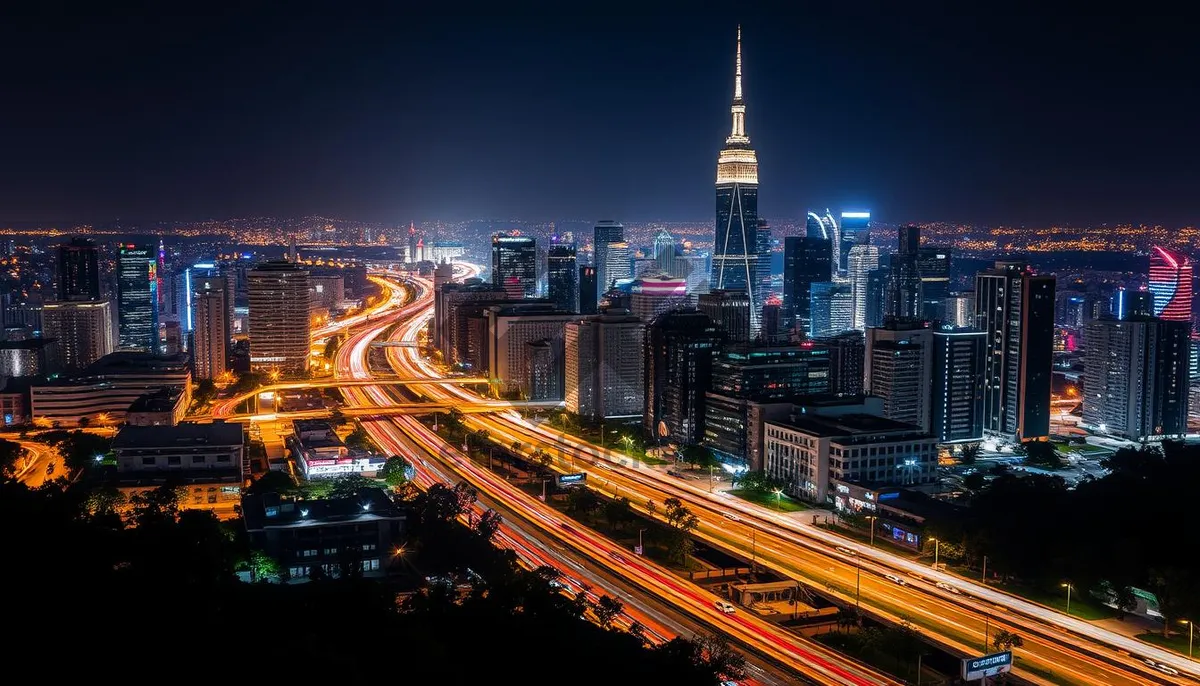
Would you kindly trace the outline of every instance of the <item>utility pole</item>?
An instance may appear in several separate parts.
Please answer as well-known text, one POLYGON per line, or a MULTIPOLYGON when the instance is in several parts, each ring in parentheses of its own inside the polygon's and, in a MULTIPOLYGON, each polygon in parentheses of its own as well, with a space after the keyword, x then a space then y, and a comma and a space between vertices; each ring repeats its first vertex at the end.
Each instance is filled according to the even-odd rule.
POLYGON ((987 556, 984 554, 983 558, 981 582, 986 585, 986 578, 987 556))
POLYGON ((861 558, 856 556, 856 612, 860 611, 861 574, 861 558))

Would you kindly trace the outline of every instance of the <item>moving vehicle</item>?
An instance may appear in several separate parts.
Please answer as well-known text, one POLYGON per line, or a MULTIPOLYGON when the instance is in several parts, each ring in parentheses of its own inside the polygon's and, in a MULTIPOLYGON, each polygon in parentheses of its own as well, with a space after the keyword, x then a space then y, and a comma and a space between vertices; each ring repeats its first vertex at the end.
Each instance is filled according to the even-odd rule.
POLYGON ((729 512, 722 513, 726 518, 736 522, 741 522, 741 518, 734 514, 729 512))
POLYGON ((730 615, 735 614, 736 608, 729 602, 722 600, 717 600, 714 604, 715 608, 722 612, 722 613, 730 615))
POLYGON ((835 548, 836 551, 849 556, 855 556, 856 552, 850 549, 840 546, 835 548))
POLYGON ((888 580, 901 586, 907 586, 907 582, 901 578, 891 574, 888 574, 884 576, 888 580))
POLYGON ((961 591, 956 587, 952 585, 945 582, 937 582, 936 585, 937 588, 947 591, 953 594, 960 595, 961 591))
POLYGON ((616 561, 621 563, 625 563, 626 559, 621 555, 614 551, 609 553, 609 557, 616 561))

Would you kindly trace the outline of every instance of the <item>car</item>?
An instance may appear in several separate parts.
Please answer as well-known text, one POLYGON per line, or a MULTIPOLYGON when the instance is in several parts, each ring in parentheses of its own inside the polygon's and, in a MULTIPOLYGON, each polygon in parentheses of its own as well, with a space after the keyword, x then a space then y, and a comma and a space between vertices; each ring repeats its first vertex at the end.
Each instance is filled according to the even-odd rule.
POLYGON ((1158 671, 1171 676, 1179 676, 1179 671, 1167 665, 1162 663, 1158 663, 1155 667, 1158 671))
POLYGON ((961 591, 956 587, 952 585, 945 582, 938 582, 936 585, 937 588, 944 590, 956 595, 961 594, 961 591))
POLYGON ((856 552, 850 549, 840 546, 835 548, 836 551, 849 556, 855 556, 856 552))
POLYGON ((729 602, 722 600, 718 600, 714 602, 714 607, 723 613, 729 615, 735 614, 736 608, 729 602))
POLYGON ((735 522, 741 522, 741 518, 734 514, 729 512, 724 512, 723 516, 728 519, 735 522))
POLYGON ((615 551, 609 552, 609 557, 616 561, 621 563, 625 563, 626 559, 621 555, 615 551))
POLYGON ((907 582, 901 578, 891 574, 888 574, 884 576, 887 580, 891 581, 896 584, 902 586, 907 586, 907 582))

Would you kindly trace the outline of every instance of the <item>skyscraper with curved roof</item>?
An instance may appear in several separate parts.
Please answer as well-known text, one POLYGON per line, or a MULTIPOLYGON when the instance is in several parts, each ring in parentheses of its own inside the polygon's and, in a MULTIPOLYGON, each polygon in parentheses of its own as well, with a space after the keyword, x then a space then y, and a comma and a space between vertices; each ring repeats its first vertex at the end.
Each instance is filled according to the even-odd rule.
POLYGON ((1193 262, 1186 256, 1158 246, 1153 246, 1151 253, 1149 275, 1149 288, 1154 296, 1153 312, 1156 317, 1171 321, 1190 321, 1193 301, 1193 262))

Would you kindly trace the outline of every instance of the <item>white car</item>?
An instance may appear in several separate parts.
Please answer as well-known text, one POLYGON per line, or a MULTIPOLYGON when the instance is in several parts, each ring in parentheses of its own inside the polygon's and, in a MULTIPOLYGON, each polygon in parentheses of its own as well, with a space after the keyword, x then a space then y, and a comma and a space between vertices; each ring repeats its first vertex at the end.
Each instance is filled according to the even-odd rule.
POLYGON ((937 588, 947 591, 953 594, 961 594, 961 591, 956 587, 952 585, 945 582, 938 582, 936 585, 937 588))
POLYGON ((741 521, 740 517, 734 514, 729 512, 725 512, 724 517, 732 521, 737 522, 741 521))
POLYGON ((735 614, 736 608, 729 602, 722 600, 717 600, 714 604, 715 608, 725 614, 730 615, 735 614))
POLYGON ((1165 674, 1172 676, 1179 676, 1179 671, 1171 667, 1162 663, 1158 663, 1156 666, 1157 670, 1165 674))
POLYGON ((856 552, 850 549, 841 546, 837 546, 835 550, 845 555, 851 556, 855 556, 856 552))
POLYGON ((885 578, 890 581, 901 586, 907 586, 907 582, 903 579, 891 574, 887 574, 889 575, 885 575, 885 578))

